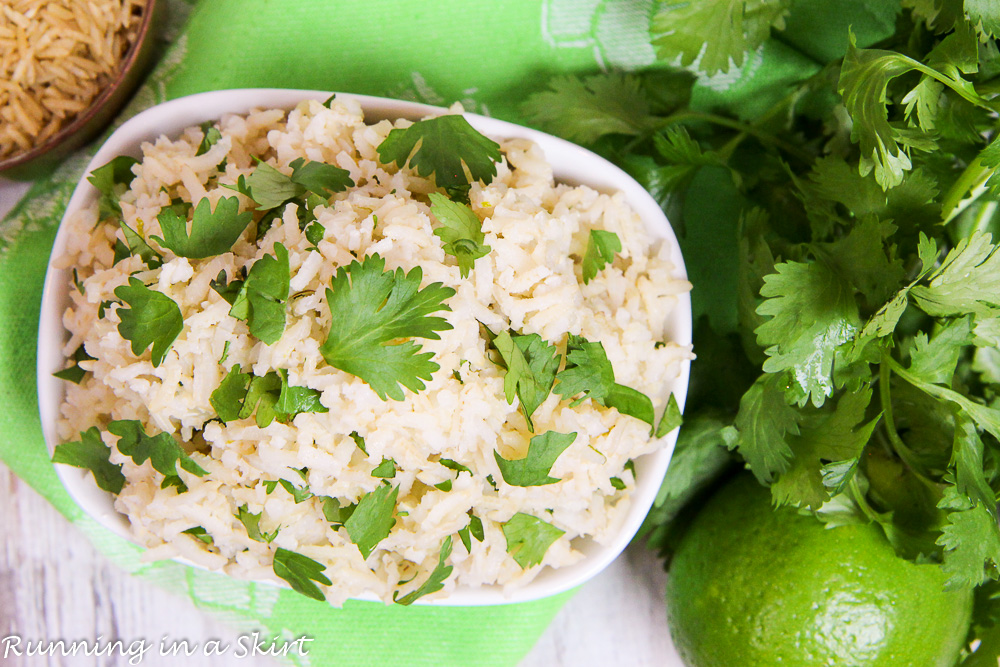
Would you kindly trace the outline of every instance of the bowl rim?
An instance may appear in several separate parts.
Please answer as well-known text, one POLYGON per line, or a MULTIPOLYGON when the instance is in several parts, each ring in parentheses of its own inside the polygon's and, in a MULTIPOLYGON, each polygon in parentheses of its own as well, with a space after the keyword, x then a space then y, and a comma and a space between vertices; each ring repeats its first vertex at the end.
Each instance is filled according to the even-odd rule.
MULTIPOLYGON (((175 136, 186 128, 232 113, 246 113, 255 108, 291 108, 303 100, 324 100, 333 95, 358 101, 368 121, 385 118, 421 118, 448 112, 444 108, 389 98, 311 90, 257 88, 215 91, 178 98, 150 108, 122 124, 90 160, 68 203, 62 223, 97 197, 97 189, 86 180, 87 173, 123 153, 139 158, 141 143, 164 135, 175 136)), ((474 606, 527 602, 562 593, 580 586, 610 565, 633 539, 655 499, 676 443, 678 428, 661 438, 660 448, 635 460, 637 483, 628 501, 630 505, 613 538, 603 545, 587 537, 573 547, 585 554, 579 562, 558 568, 547 567, 530 582, 506 592, 500 584, 472 587, 458 585, 448 596, 419 599, 416 603, 443 606, 474 606)), ((467 112, 464 116, 479 132, 497 137, 530 139, 540 146, 553 168, 557 182, 587 185, 601 192, 620 191, 653 234, 669 243, 674 279, 688 279, 677 239, 663 212, 652 196, 624 171, 603 158, 575 144, 530 128, 467 112)), ((70 268, 56 269, 53 264, 63 253, 69 236, 68 225, 61 223, 48 262, 41 303, 37 356, 38 403, 42 429, 50 456, 59 441, 55 428, 65 393, 65 382, 52 375, 66 366, 62 350, 68 337, 61 320, 69 298, 70 268)), ((114 510, 112 494, 99 490, 88 471, 62 464, 54 464, 58 477, 76 503, 99 524, 135 545, 129 530, 127 517, 114 510)), ((677 295, 677 302, 665 333, 667 339, 682 345, 691 345, 692 333, 690 291, 677 295)), ((681 360, 679 374, 669 386, 683 412, 690 372, 690 360, 681 360)), ((277 578, 253 580, 287 586, 277 578)), ((354 599, 382 601, 367 593, 354 599)), ((198 565, 181 558, 172 559, 187 565, 198 565)))
POLYGON ((136 36, 125 55, 122 59, 117 72, 85 109, 77 114, 72 120, 43 142, 22 153, 17 153, 5 159, 0 159, 0 175, 7 171, 21 167, 45 155, 58 147, 87 125, 104 107, 114 95, 140 59, 140 52, 145 40, 152 37, 152 29, 157 3, 164 0, 146 0, 141 21, 136 36))

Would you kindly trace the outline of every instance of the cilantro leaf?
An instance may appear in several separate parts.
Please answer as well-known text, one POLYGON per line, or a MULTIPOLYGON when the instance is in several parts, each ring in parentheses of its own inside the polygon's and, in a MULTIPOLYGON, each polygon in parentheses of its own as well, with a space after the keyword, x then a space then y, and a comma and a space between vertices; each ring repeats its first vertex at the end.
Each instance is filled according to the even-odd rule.
POLYGON ((865 423, 866 410, 871 400, 872 392, 870 387, 859 392, 845 393, 832 410, 828 405, 821 410, 810 411, 799 423, 799 434, 787 437, 794 454, 790 467, 779 475, 771 488, 776 503, 798 505, 818 509, 830 499, 829 491, 824 482, 822 469, 825 462, 840 462, 855 459, 860 456, 878 421, 877 417, 865 423))
POLYGON ((1000 253, 990 234, 977 231, 967 238, 962 239, 947 255, 939 268, 931 274, 929 285, 917 285, 910 291, 915 303, 926 313, 936 316, 952 316, 968 314, 985 315, 1000 307, 1000 288, 1000 253))
POLYGON ((622 247, 619 237, 613 232, 603 230, 591 229, 586 250, 582 263, 582 278, 585 285, 590 282, 605 266, 613 261, 615 253, 620 252, 622 247))
POLYGON ((995 517, 982 505, 977 505, 967 510, 953 511, 948 514, 948 520, 937 543, 945 549, 942 568, 949 576, 945 586, 950 589, 972 588, 986 581, 988 577, 984 563, 993 569, 1000 567, 1000 530, 995 517))
POLYGON ((87 179, 100 193, 98 204, 99 219, 103 220, 121 216, 120 197, 128 187, 135 177, 132 171, 133 166, 140 163, 137 159, 127 156, 117 156, 107 163, 91 172, 87 179))
POLYGON ((455 294, 454 290, 435 283, 419 289, 423 271, 417 266, 405 275, 401 268, 385 271, 385 259, 373 254, 339 269, 326 293, 331 315, 331 324, 327 338, 320 348, 323 357, 330 365, 361 378, 385 401, 387 396, 396 400, 403 400, 402 385, 414 392, 422 390, 439 366, 431 360, 432 353, 419 353, 420 346, 411 340, 395 343, 397 339, 427 338, 438 339, 437 331, 449 330, 453 327, 441 317, 429 317, 432 312, 451 309, 443 302, 455 294))
POLYGON ((109 423, 108 431, 119 437, 117 448, 123 454, 130 457, 139 466, 149 459, 154 469, 164 475, 176 475, 178 463, 183 470, 200 477, 209 474, 189 456, 171 434, 162 432, 154 436, 148 436, 138 420, 117 420, 109 423))
POLYGON ((759 315, 770 318, 756 329, 757 339, 768 357, 763 366, 764 372, 773 373, 789 370, 793 380, 803 393, 803 401, 811 395, 813 404, 818 407, 833 391, 832 373, 834 354, 837 347, 851 339, 861 325, 853 292, 843 279, 821 262, 802 263, 789 261, 774 266, 776 273, 765 276, 760 293, 766 300, 756 309, 759 315))
POLYGON ((131 228, 124 221, 120 221, 120 227, 124 235, 128 248, 129 254, 134 255, 138 255, 150 269, 155 269, 162 266, 162 255, 151 247, 139 233, 131 228))
POLYGON ((371 477, 383 478, 387 479, 395 476, 397 469, 395 461, 390 458, 383 458, 380 464, 373 469, 371 473, 371 477))
POLYGON ((950 385, 962 352, 962 348, 972 342, 972 317, 963 317, 946 322, 930 339, 923 331, 914 336, 914 347, 911 354, 910 372, 931 383, 937 384, 950 385))
POLYGON ((719 72, 728 72, 733 65, 739 67, 744 62, 745 54, 761 45, 769 37, 772 26, 782 29, 784 17, 790 5, 790 0, 704 0, 698 3, 676 0, 660 0, 658 13, 654 16, 651 28, 654 46, 660 59, 672 62, 679 59, 682 66, 696 65, 699 71, 709 75, 719 72))
POLYGON ((798 434, 801 415, 785 401, 783 389, 784 379, 782 374, 763 374, 741 398, 739 409, 733 428, 724 432, 729 449, 736 448, 746 461, 754 475, 763 483, 770 483, 776 474, 783 473, 789 468, 793 454, 787 442, 787 436, 798 434))
POLYGON ((233 303, 229 313, 233 317, 247 322, 251 334, 266 344, 271 345, 279 340, 284 331, 286 323, 285 305, 289 292, 290 273, 287 250, 280 242, 274 245, 275 256, 265 255, 253 264, 233 303))
POLYGON ((587 77, 559 76, 549 81, 549 90, 531 95, 524 104, 523 111, 535 123, 553 128, 557 134, 577 143, 592 143, 607 134, 640 135, 653 130, 657 124, 657 118, 650 113, 649 104, 638 76, 620 73, 609 73, 608 75, 587 77))
POLYGON ((516 396, 520 402, 521 409, 530 430, 535 430, 530 416, 545 400, 554 383, 559 363, 558 350, 536 334, 510 336, 509 331, 503 331, 494 338, 493 343, 503 360, 507 369, 504 379, 505 398, 512 405, 516 396))
POLYGON ((115 296, 128 304, 131 308, 119 308, 117 312, 120 318, 118 329, 123 338, 130 341, 133 354, 139 356, 152 344, 151 360, 154 367, 160 364, 173 342, 183 329, 183 317, 179 306, 169 297, 157 291, 150 289, 137 278, 130 277, 127 285, 122 285, 115 289, 115 296))
POLYGON ((518 512, 508 521, 502 525, 508 552, 523 570, 541 563, 549 546, 564 534, 564 531, 538 518, 528 514, 518 512))
POLYGON ((187 222, 171 209, 164 209, 157 217, 165 238, 153 237, 161 246, 170 249, 176 256, 198 259, 219 255, 229 251, 252 219, 252 214, 248 212, 239 213, 239 201, 237 197, 223 198, 218 201, 214 212, 207 196, 199 201, 193 212, 190 236, 187 230, 187 222))
POLYGON ((277 528, 271 533, 262 532, 259 526, 259 523, 262 517, 262 513, 251 513, 246 505, 241 505, 238 509, 237 517, 244 526, 249 537, 256 541, 268 544, 272 542, 279 532, 277 528))
POLYGON ((345 190, 355 184, 348 171, 336 166, 316 161, 307 161, 303 158, 297 158, 288 165, 293 169, 291 180, 306 190, 324 198, 345 190))
POLYGON ((73 365, 57 372, 53 373, 54 377, 72 382, 78 385, 82 380, 87 372, 79 366, 80 361, 94 360, 94 358, 87 354, 82 343, 74 352, 72 356, 73 365))
POLYGON ((352 513, 343 523, 353 543, 357 545, 363 557, 367 559, 379 542, 387 536, 397 521, 393 516, 399 487, 384 483, 375 490, 363 496, 352 513))
POLYGON ((474 129, 463 116, 449 114, 419 121, 404 129, 397 128, 392 130, 378 147, 379 160, 385 165, 393 163, 402 168, 408 164, 422 177, 433 176, 436 184, 442 188, 453 188, 465 186, 477 180, 489 185, 496 173, 495 163, 502 159, 501 146, 474 129), (465 175, 467 167, 471 180, 465 175))
POLYGON ((323 500, 323 506, 322 508, 324 516, 328 522, 335 526, 343 525, 350 517, 357 507, 355 503, 343 507, 338 499, 331 497, 325 497, 323 500))
POLYGON ((582 337, 571 334, 568 337, 565 368, 556 375, 557 383, 553 391, 568 400, 578 394, 583 394, 572 403, 573 407, 588 397, 604 406, 615 382, 615 375, 602 343, 589 341, 582 337))
POLYGON ((303 386, 288 385, 288 373, 286 369, 279 369, 278 373, 281 379, 281 387, 279 397, 273 409, 284 419, 288 419, 298 414, 307 412, 318 413, 324 413, 330 411, 320 402, 321 391, 303 386))
POLYGON ((302 412, 327 412, 328 410, 320 401, 321 392, 307 387, 289 385, 287 370, 281 369, 258 376, 241 371, 240 364, 235 364, 210 396, 210 402, 220 420, 226 423, 240 419, 245 419, 256 413, 255 419, 258 426, 264 428, 276 418, 286 423, 302 412))
POLYGON ((322 564, 301 554, 278 547, 273 558, 273 570, 276 575, 290 584, 292 589, 308 597, 321 601, 325 601, 325 596, 320 588, 314 582, 328 586, 333 584, 323 573, 326 569, 322 564))
POLYGON ((77 441, 64 443, 57 445, 53 453, 52 462, 64 464, 86 469, 91 471, 99 488, 112 493, 117 494, 121 492, 126 480, 121 471, 121 464, 110 464, 110 449, 101 439, 99 430, 94 426, 85 431, 80 433, 81 439, 77 441))
POLYGON ((682 425, 683 421, 683 416, 677 403, 675 395, 671 393, 668 399, 667 404, 656 427, 654 434, 656 438, 661 438, 682 425))
POLYGON ((482 223, 472 209, 466 205, 457 203, 438 193, 429 193, 432 213, 443 226, 434 230, 434 234, 443 240, 445 253, 455 257, 458 261, 461 277, 466 278, 473 267, 476 259, 486 256, 492 249, 484 244, 485 236, 482 230, 482 223))
POLYGON ((305 192, 305 188, 277 169, 266 162, 258 161, 254 170, 246 180, 247 193, 258 205, 258 210, 267 210, 277 208, 287 201, 302 196, 305 192))
POLYGON ((394 602, 401 605, 409 605, 421 597, 443 589, 445 580, 450 576, 453 569, 451 565, 444 565, 451 553, 453 540, 450 534, 443 542, 439 552, 438 563, 427 579, 415 590, 401 597, 397 597, 398 592, 394 592, 393 597, 394 602))
POLYGON ((912 135, 905 130, 889 123, 887 109, 887 89, 891 81, 908 72, 916 70, 949 87, 972 104, 988 106, 966 79, 962 78, 958 69, 943 73, 914 59, 896 52, 874 49, 857 49, 853 31, 849 35, 850 44, 842 66, 838 88, 848 112, 853 120, 851 138, 860 144, 861 153, 860 172, 865 175, 874 169, 876 180, 886 190, 902 183, 904 173, 913 165, 905 147, 912 135))
POLYGON ((210 287, 232 306, 238 297, 245 281, 245 275, 240 279, 235 279, 231 282, 228 282, 228 277, 224 269, 219 272, 216 278, 210 281, 210 287))
POLYGON ((207 121, 200 124, 200 129, 202 130, 203 136, 196 153, 196 156, 206 154, 222 137, 221 131, 216 127, 212 121, 207 121))
POLYGON ((207 545, 212 545, 214 541, 213 537, 208 533, 204 527, 200 526, 195 526, 180 532, 190 535, 207 545))
POLYGON ((524 458, 515 460, 504 459, 498 451, 494 451, 494 456, 505 482, 513 486, 525 487, 551 484, 561 480, 548 476, 552 466, 561 453, 576 439, 577 433, 564 434, 551 431, 530 438, 528 450, 524 458))

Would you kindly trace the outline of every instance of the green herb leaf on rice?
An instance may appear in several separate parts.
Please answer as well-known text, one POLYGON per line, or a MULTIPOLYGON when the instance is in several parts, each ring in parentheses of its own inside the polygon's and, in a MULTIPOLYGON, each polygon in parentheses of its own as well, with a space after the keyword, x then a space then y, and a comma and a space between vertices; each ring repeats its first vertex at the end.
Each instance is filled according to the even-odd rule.
POLYGON ((135 420, 117 420, 109 423, 108 431, 119 437, 116 447, 123 454, 130 457, 138 466, 149 460, 153 468, 165 476, 177 475, 177 466, 191 474, 201 478, 209 473, 189 456, 171 434, 162 432, 154 436, 147 436, 141 423, 135 420))
POLYGON ((513 460, 506 460, 495 450, 494 457, 505 482, 513 486, 527 487, 552 484, 561 480, 548 476, 552 466, 562 453, 577 437, 577 433, 564 434, 551 431, 530 438, 528 450, 524 458, 513 460))
POLYGON ((401 268, 385 271, 385 259, 373 254, 338 270, 326 292, 331 315, 331 323, 328 335, 320 350, 327 364, 363 379, 381 399, 404 400, 401 386, 416 392, 422 390, 439 366, 431 360, 432 354, 419 352, 420 346, 411 339, 417 338, 439 339, 438 331, 448 330, 453 327, 441 317, 430 317, 433 312, 451 309, 443 302, 454 294, 454 290, 436 283, 420 288, 422 272, 418 266, 405 274, 401 268))
POLYGON ((501 526, 506 540, 507 551, 523 570, 541 563, 549 546, 566 532, 534 516, 519 512, 501 526))
POLYGON ((350 516, 343 523, 353 543, 357 545, 363 557, 367 559, 379 542, 387 536, 397 521, 393 516, 399 487, 384 483, 375 490, 363 496, 350 516))
POLYGON ((130 277, 127 285, 122 285, 115 289, 114 295, 130 306, 129 308, 118 308, 116 312, 120 319, 118 330, 123 338, 130 341, 132 353, 138 357, 152 345, 151 360, 154 367, 159 366, 170 347, 183 329, 183 316, 177 303, 167 296, 157 291, 150 289, 137 278, 130 277))
POLYGON ((330 579, 323 574, 326 569, 324 565, 304 555, 278 547, 275 552, 272 565, 275 575, 288 582, 292 589, 306 596, 319 601, 325 601, 325 596, 316 583, 328 586, 332 585, 330 579))
POLYGON ((82 361, 95 360, 85 350, 84 346, 81 344, 76 350, 71 358, 73 365, 52 374, 55 377, 78 384, 82 381, 87 372, 78 364, 82 361))
POLYGON ((582 263, 582 277, 584 284, 589 283, 605 266, 613 261, 614 255, 622 250, 622 245, 617 233, 602 230, 592 229, 588 238, 588 243, 582 263))
POLYGON ((418 599, 443 589, 444 583, 451 574, 454 566, 444 565, 452 550, 452 537, 448 536, 441 545, 437 564, 427 579, 416 590, 397 598, 398 591, 393 593, 393 602, 402 605, 410 605, 418 599))
POLYGON ((253 264, 233 303, 229 314, 233 317, 247 322, 251 334, 269 346, 278 341, 284 331, 286 323, 286 303, 289 293, 290 272, 287 249, 280 243, 275 243, 274 248, 275 255, 265 255, 253 264))
POLYGON ((101 220, 120 217, 122 213, 119 201, 121 196, 135 177, 132 171, 132 167, 140 162, 129 156, 118 156, 99 168, 93 170, 87 179, 101 194, 98 203, 98 213, 101 220))
POLYGON ((95 427, 91 427, 87 431, 81 432, 79 441, 63 443, 56 446, 52 459, 53 463, 59 463, 73 466, 91 471, 99 488, 115 494, 120 493, 126 481, 121 471, 121 464, 110 464, 110 448, 101 440, 100 431, 95 427))
MULTIPOLYGON (((162 255, 151 247, 140 234, 123 221, 120 221, 120 227, 124 235, 129 254, 135 256, 139 256, 149 269, 156 269, 163 265, 162 255)), ((116 255, 118 251, 116 245, 116 255)))
POLYGON ((465 173, 467 167, 472 182, 477 181, 489 184, 497 173, 495 163, 502 159, 500 146, 477 131, 461 115, 444 115, 438 117, 421 120, 404 129, 393 129, 378 147, 379 159, 385 165, 394 163, 401 168, 409 164, 422 178, 433 176, 437 186, 446 189, 466 186, 471 182, 465 173))
POLYGON ((441 222, 442 226, 434 230, 434 234, 443 240, 445 253, 455 257, 458 261, 461 277, 466 278, 473 267, 476 259, 486 256, 491 250, 490 246, 484 245, 485 236, 482 230, 482 223, 472 209, 468 206, 454 202, 439 193, 429 193, 432 214, 441 222))
POLYGON ((193 212, 190 235, 187 230, 187 221, 171 209, 162 210, 157 217, 164 237, 153 237, 161 246, 170 250, 180 257, 199 259, 215 256, 231 251, 233 246, 253 217, 250 212, 239 213, 239 201, 237 197, 221 198, 213 211, 208 197, 200 199, 193 212))
POLYGON ((259 526, 263 513, 251 513, 246 505, 241 505, 238 509, 237 518, 244 526, 250 538, 256 541, 268 544, 272 542, 279 532, 278 528, 269 533, 262 531, 259 526))
POLYGON ((534 431, 531 415, 545 400, 553 386, 560 361, 557 349, 536 334, 523 335, 502 331, 494 337, 493 344, 507 368, 504 378, 504 386, 505 396, 508 403, 513 404, 515 397, 519 400, 522 413, 530 430, 534 431))

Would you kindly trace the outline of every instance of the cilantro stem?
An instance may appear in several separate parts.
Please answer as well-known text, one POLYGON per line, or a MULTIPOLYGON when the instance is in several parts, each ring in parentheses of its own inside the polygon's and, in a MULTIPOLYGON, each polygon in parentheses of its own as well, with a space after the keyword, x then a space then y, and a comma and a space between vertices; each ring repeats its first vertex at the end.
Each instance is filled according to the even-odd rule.
POLYGON ((752 136, 765 144, 771 145, 808 164, 813 162, 813 156, 799 147, 794 145, 767 132, 760 130, 753 126, 728 117, 716 114, 692 110, 685 110, 676 112, 665 117, 657 124, 657 129, 663 129, 677 123, 694 122, 706 122, 737 131, 742 134, 752 136))
POLYGON ((984 193, 987 188, 986 183, 995 170, 983 165, 981 160, 978 156, 966 167, 942 198, 942 219, 945 224, 949 223, 984 193))
POLYGON ((848 481, 848 487, 854 500, 865 515, 871 522, 880 523, 880 518, 867 501, 865 495, 861 489, 859 484, 857 474, 848 481))
POLYGON ((882 408, 884 429, 892 448, 903 463, 916 478, 931 488, 936 489, 937 485, 921 473, 913 453, 903 441, 896 430, 893 412, 890 387, 890 361, 888 352, 882 350, 882 361, 879 365, 879 395, 882 408))

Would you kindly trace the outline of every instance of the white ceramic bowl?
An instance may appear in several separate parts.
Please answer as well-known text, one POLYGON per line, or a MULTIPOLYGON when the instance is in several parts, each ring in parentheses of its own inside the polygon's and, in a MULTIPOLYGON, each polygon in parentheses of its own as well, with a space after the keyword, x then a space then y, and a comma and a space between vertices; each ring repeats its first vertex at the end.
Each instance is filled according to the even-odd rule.
MULTIPOLYGON (((472 588, 459 586, 451 595, 426 602, 441 605, 479 605, 523 602, 556 594, 576 587, 595 576, 617 557, 634 536, 654 500, 671 457, 677 436, 676 430, 664 438, 660 450, 635 460, 637 482, 627 517, 615 539, 604 546, 590 540, 578 540, 575 546, 586 556, 575 564, 557 569, 546 568, 532 582, 507 594, 498 586, 472 588)), ((164 135, 177 135, 184 129, 229 113, 245 113, 254 108, 291 108, 304 99, 326 100, 330 92, 277 89, 241 89, 204 93, 181 98, 150 108, 127 121, 111 136, 89 164, 86 173, 121 154, 141 158, 140 145, 164 135)), ((521 126, 469 113, 465 118, 477 129, 488 136, 531 139, 540 146, 560 183, 585 184, 601 192, 621 191, 652 233, 669 241, 677 278, 687 278, 675 235, 658 204, 637 182, 610 162, 570 142, 521 126)), ((61 318, 69 303, 70 270, 52 268, 50 260, 42 298, 38 348, 38 399, 43 432, 50 452, 57 446, 56 423, 65 392, 65 383, 52 375, 67 365, 60 351, 68 338, 61 318)), ((97 487, 89 471, 57 463, 56 472, 74 500, 99 523, 121 537, 131 540, 127 518, 114 510, 112 496, 97 487)), ((444 109, 415 103, 368 96, 337 94, 358 100, 369 122, 397 118, 417 119, 442 113, 444 109)), ((683 344, 691 343, 691 309, 687 293, 681 296, 666 334, 667 339, 683 344)), ((67 208, 64 219, 92 203, 100 193, 84 178, 77 186, 67 208)), ((671 389, 682 409, 688 384, 689 364, 685 363, 671 389)), ((67 243, 67 226, 60 228, 52 252, 53 259, 62 255, 67 243)))

